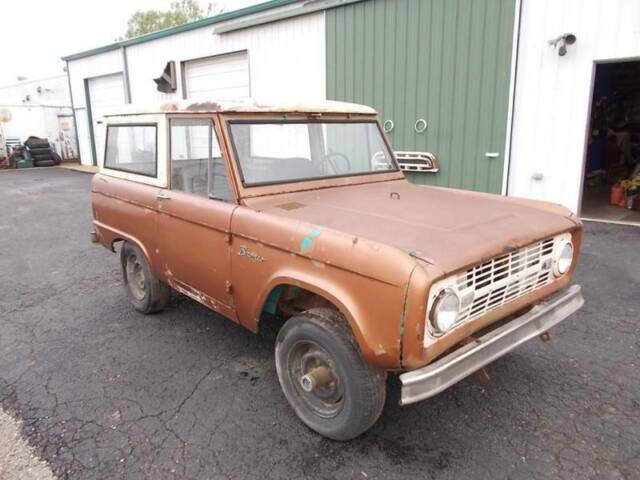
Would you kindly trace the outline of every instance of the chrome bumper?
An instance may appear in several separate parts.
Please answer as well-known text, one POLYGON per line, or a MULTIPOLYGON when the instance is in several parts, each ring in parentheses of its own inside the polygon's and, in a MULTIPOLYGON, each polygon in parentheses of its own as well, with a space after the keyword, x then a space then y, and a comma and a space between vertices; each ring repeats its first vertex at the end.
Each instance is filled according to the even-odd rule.
POLYGON ((584 303, 580 285, 573 285, 554 294, 533 307, 530 311, 430 364, 422 368, 399 375, 402 386, 400 404, 405 405, 432 397, 527 341, 545 332, 578 310, 584 303))

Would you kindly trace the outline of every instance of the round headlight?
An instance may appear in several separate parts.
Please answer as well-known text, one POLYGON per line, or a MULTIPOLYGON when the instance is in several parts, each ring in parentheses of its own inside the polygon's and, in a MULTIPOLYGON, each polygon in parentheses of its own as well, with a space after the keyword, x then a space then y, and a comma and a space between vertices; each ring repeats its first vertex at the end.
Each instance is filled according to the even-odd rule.
POLYGON ((435 333, 441 334, 445 333, 453 327, 458 321, 460 306, 460 300, 456 293, 450 289, 443 289, 437 296, 433 304, 430 314, 430 321, 435 333))
POLYGON ((561 243, 556 251, 556 254, 554 260, 554 274, 558 276, 562 275, 568 272, 571 266, 573 258, 573 246, 570 240, 566 240, 561 243))

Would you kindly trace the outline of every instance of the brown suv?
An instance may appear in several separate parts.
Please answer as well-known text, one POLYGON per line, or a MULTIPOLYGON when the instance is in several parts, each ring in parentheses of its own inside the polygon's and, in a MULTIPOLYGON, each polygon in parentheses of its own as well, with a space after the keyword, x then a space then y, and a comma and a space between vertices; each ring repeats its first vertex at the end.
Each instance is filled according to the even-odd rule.
POLYGON ((153 313, 165 307, 172 288, 255 332, 263 324, 279 327, 275 350, 277 374, 287 400, 304 423, 326 437, 343 440, 355 437, 374 425, 384 406, 386 372, 400 373, 402 405, 433 396, 526 341, 545 332, 581 307, 583 301, 579 286, 569 286, 581 238, 581 222, 565 208, 546 203, 473 192, 413 185, 404 178, 372 108, 329 101, 318 105, 271 106, 247 103, 171 103, 152 110, 124 112, 107 117, 105 159, 92 183, 93 239, 111 250, 120 241, 123 275, 129 298, 138 312, 153 313))

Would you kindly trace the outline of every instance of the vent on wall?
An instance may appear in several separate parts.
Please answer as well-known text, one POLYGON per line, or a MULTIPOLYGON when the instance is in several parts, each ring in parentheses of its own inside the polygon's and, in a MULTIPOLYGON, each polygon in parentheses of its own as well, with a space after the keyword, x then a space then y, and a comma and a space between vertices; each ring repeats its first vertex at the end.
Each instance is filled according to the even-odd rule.
POLYGON ((157 90, 164 93, 174 93, 177 88, 175 61, 169 61, 166 65, 161 76, 153 80, 157 85, 157 90))
POLYGON ((435 155, 429 152, 396 151, 395 153, 400 169, 406 171, 420 172, 435 173, 439 171, 439 165, 435 155))

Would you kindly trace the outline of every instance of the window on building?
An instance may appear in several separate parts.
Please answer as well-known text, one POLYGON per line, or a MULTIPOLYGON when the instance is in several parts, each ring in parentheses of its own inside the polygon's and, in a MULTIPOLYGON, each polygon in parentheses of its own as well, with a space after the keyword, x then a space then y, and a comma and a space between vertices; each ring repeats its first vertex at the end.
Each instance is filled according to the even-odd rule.
POLYGON ((153 177, 157 176, 157 127, 153 125, 109 125, 107 129, 107 137, 105 159, 105 167, 111 169, 153 177))
POLYGON ((226 201, 231 201, 232 197, 229 187, 226 169, 212 123, 210 120, 178 119, 171 121, 171 189, 206 197, 226 201))

